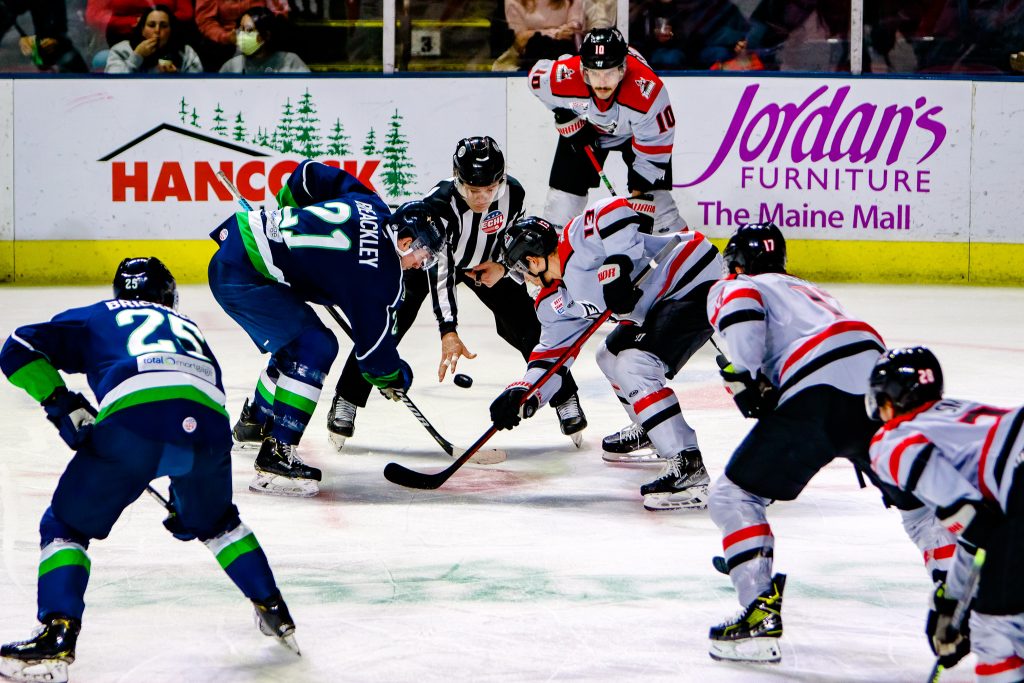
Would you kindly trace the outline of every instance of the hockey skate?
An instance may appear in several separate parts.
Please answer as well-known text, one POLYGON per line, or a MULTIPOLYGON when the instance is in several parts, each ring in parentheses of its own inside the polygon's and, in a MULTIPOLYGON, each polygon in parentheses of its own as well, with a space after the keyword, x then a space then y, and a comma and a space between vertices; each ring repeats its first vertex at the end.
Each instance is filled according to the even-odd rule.
POLYGON ((327 419, 327 426, 330 441, 338 451, 341 451, 347 439, 354 434, 354 422, 357 410, 357 406, 343 398, 339 395, 335 395, 327 419))
POLYGON ((716 660, 762 663, 778 663, 781 659, 779 641, 783 632, 783 624, 781 614, 783 593, 786 577, 783 573, 773 576, 771 588, 760 595, 745 609, 733 619, 711 628, 709 633, 710 643, 709 655, 716 660))
POLYGON ((294 622, 281 595, 278 593, 263 601, 252 600, 255 610, 255 623, 263 635, 276 638, 279 642, 297 655, 302 656, 294 635, 295 629, 294 622))
POLYGON ((588 425, 586 417, 579 403, 578 394, 573 394, 561 404, 555 407, 558 417, 562 433, 570 437, 577 448, 582 447, 583 436, 582 432, 588 425))
POLYGON ((68 665, 74 662, 76 641, 81 627, 80 620, 60 615, 49 615, 29 640, 6 644, 0 647, 0 677, 16 681, 58 683, 65 683, 68 679, 68 665))
POLYGON ((259 448, 265 438, 269 436, 272 420, 266 419, 261 421, 261 411, 253 405, 246 399, 239 417, 232 430, 233 439, 237 448, 242 449, 259 448))
POLYGON ((699 450, 691 449, 682 451, 666 461, 665 467, 657 479, 641 487, 645 509, 655 511, 679 509, 698 510, 706 509, 710 479, 705 467, 699 450))
POLYGON ((316 496, 319 491, 318 483, 322 477, 321 470, 307 465, 297 456, 296 446, 282 443, 270 436, 263 443, 255 461, 256 475, 248 487, 251 491, 276 495, 302 497, 316 496))
POLYGON ((662 461, 643 427, 632 422, 614 434, 604 437, 602 442, 603 450, 602 457, 604 461, 615 463, 646 463, 662 461))

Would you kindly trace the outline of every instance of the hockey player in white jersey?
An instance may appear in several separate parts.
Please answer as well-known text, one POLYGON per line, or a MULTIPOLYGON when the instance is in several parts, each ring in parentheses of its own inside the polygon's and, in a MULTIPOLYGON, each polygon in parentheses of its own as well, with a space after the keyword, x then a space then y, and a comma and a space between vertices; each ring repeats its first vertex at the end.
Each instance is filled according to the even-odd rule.
POLYGON ((867 396, 868 412, 885 422, 870 444, 871 466, 882 480, 914 495, 933 511, 937 519, 960 540, 947 582, 937 582, 926 625, 931 646, 943 667, 951 667, 971 650, 977 655, 976 680, 987 683, 1024 682, 1024 594, 1020 589, 1020 568, 1024 562, 1024 467, 1024 407, 1003 408, 967 400, 943 398, 943 374, 932 351, 919 347, 891 350, 879 359, 870 374, 870 388, 867 396), (962 596, 975 549, 987 550, 970 616, 958 631, 951 619, 958 599, 962 596))
POLYGON ((638 53, 629 48, 621 33, 616 28, 595 28, 585 35, 578 55, 556 60, 539 60, 529 73, 530 91, 554 113, 556 127, 560 135, 550 174, 548 196, 544 216, 555 224, 563 225, 584 210, 589 189, 598 186, 599 176, 587 154, 587 146, 591 147, 598 161, 603 163, 611 151, 619 151, 628 169, 628 189, 644 212, 654 217, 653 230, 659 234, 674 232, 686 225, 679 213, 672 195, 672 157, 675 127, 675 118, 668 92, 664 84, 638 53))
POLYGON ((542 218, 527 217, 510 226, 503 236, 502 261, 542 288, 535 302, 542 333, 522 380, 514 382, 491 404, 491 418, 498 429, 512 429, 558 391, 562 380, 556 375, 520 408, 522 395, 607 307, 619 323, 598 352, 597 361, 630 418, 643 425, 667 464, 657 479, 640 488, 648 510, 705 509, 708 479, 695 433, 683 417, 677 397, 667 383, 712 335, 704 306, 709 288, 724 272, 720 253, 701 233, 683 232, 682 241, 639 288, 630 281, 634 274, 673 237, 647 235, 639 229, 650 219, 635 212, 624 198, 606 198, 595 203, 561 230, 542 218))
POLYGON ((794 500, 814 475, 837 456, 847 458, 883 492, 883 500, 903 510, 906 531, 926 555, 946 555, 953 537, 931 522, 921 503, 876 479, 866 458, 870 439, 878 425, 862 413, 866 375, 885 347, 880 336, 868 323, 851 317, 833 297, 809 282, 786 273, 786 243, 780 230, 772 223, 742 225, 730 239, 723 254, 731 275, 712 286, 707 303, 708 316, 732 363, 719 355, 722 378, 743 415, 759 420, 731 456, 724 472, 711 488, 709 504, 711 517, 722 533, 726 564, 743 610, 738 616, 710 629, 710 653, 713 659, 760 662, 780 661, 781 611, 785 574, 772 575, 774 537, 765 515, 769 502, 794 500))

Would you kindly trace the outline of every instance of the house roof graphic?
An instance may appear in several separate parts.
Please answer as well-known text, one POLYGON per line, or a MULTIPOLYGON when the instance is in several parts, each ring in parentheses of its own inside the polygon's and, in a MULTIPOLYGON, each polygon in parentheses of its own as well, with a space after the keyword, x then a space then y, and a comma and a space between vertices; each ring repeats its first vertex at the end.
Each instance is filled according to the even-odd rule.
POLYGON ((176 134, 185 136, 254 157, 266 157, 271 155, 260 151, 251 149, 220 138, 214 137, 166 123, 157 126, 104 156, 98 161, 108 161, 113 159, 124 152, 141 143, 147 139, 163 131, 168 131, 176 134))

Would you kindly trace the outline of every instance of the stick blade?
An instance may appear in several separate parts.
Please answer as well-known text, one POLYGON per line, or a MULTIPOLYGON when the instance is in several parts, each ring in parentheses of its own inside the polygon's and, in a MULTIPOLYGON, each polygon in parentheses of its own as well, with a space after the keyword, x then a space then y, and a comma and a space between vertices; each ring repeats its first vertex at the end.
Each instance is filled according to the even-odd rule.
MULTIPOLYGON (((468 463, 483 465, 490 465, 502 463, 507 460, 507 452, 499 449, 485 449, 478 451, 470 457, 468 463)), ((456 458, 460 458, 467 450, 455 446, 451 455, 456 458)))
POLYGON ((446 470, 433 474, 428 474, 414 471, 394 462, 387 464, 384 470, 384 475, 387 480, 393 483, 404 487, 425 490, 431 490, 439 488, 448 478, 446 470))

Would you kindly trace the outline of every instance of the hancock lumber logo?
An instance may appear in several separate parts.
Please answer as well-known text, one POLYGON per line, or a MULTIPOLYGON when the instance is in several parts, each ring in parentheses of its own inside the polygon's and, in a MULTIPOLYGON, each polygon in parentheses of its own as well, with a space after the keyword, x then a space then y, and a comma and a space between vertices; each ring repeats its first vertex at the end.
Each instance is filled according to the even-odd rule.
POLYGON ((214 109, 210 126, 204 130, 201 115, 182 97, 176 114, 182 125, 160 124, 98 160, 110 163, 111 200, 115 202, 153 202, 168 201, 191 202, 231 200, 231 195, 217 178, 217 171, 224 171, 247 200, 256 203, 268 201, 280 190, 287 177, 298 165, 297 158, 310 158, 346 170, 367 186, 394 200, 412 196, 416 177, 407 138, 403 131, 403 118, 396 109, 390 118, 382 145, 378 142, 376 129, 369 127, 361 147, 355 148, 339 117, 326 129, 322 128, 313 98, 307 89, 295 105, 287 98, 274 125, 252 127, 241 110, 230 120, 219 102, 214 109), (147 148, 144 161, 120 158, 150 139, 161 140, 154 151, 147 148), (173 159, 159 160, 161 150, 173 150, 173 159), (198 141, 199 147, 191 154, 184 141, 198 141), (172 136, 175 142, 166 145, 166 136, 172 136), (251 159, 237 159, 240 154, 251 159))

